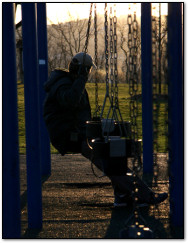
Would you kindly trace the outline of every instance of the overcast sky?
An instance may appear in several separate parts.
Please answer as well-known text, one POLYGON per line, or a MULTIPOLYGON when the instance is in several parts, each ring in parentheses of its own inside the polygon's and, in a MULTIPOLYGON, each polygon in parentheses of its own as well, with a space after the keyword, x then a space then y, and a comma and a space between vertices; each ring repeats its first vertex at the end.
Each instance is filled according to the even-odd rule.
MULTIPOLYGON (((74 19, 81 18, 87 18, 89 17, 90 3, 47 3, 47 19, 49 20, 53 23, 55 24, 59 22, 69 21, 70 19, 70 14, 74 19)), ((116 3, 117 15, 118 18, 121 15, 127 15, 129 10, 129 6, 133 10, 136 8, 138 16, 140 16, 140 3, 135 4, 125 3, 116 3)), ((98 3, 97 6, 97 12, 100 14, 104 15, 104 3, 98 3)), ((17 13, 17 23, 21 18, 21 9, 20 5, 19 5, 17 13)), ((167 8, 167 4, 163 3, 162 4, 162 14, 166 14, 167 8)), ((156 6, 156 14, 158 14, 158 3, 156 6)), ((108 3, 108 7, 113 6, 113 3, 108 3)), ((51 24, 50 23, 48 20, 48 24, 51 24)))

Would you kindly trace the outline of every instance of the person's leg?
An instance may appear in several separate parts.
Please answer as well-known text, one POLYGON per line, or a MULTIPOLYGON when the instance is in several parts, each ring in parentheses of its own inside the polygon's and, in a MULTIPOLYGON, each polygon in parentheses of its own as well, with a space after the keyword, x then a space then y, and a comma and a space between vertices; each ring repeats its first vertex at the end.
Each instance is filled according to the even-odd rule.
MULTIPOLYGON (((123 194, 129 195, 130 196, 134 190, 134 181, 136 181, 136 185, 138 186, 138 197, 140 200, 145 199, 143 200, 149 201, 152 195, 153 195, 153 191, 137 176, 135 174, 135 177, 130 169, 128 169, 128 173, 124 175, 118 176, 108 176, 112 183, 112 185, 114 189, 114 193, 123 194)), ((88 144, 84 141, 82 144, 82 155, 88 159, 92 161, 92 162, 96 167, 102 171, 103 171, 103 163, 102 159, 93 159, 92 149, 90 148, 89 148, 88 144)))
POLYGON ((79 138, 74 140, 76 141, 71 141, 71 137, 69 136, 71 136, 68 132, 66 135, 65 133, 62 139, 61 137, 55 140, 56 141, 51 141, 52 145, 57 149, 59 153, 63 156, 68 152, 75 153, 81 153, 82 151, 82 141, 83 141, 82 139, 78 137, 79 138))
MULTIPOLYGON (((112 183, 112 185, 114 189, 114 194, 118 193, 119 194, 123 194, 127 196, 127 197, 131 197, 132 193, 134 190, 134 184, 135 180, 138 187, 138 193, 137 193, 139 201, 142 201, 155 204, 156 202, 159 203, 165 200, 167 196, 165 193, 161 194, 157 201, 153 200, 154 198, 154 193, 138 176, 134 176, 130 169, 128 169, 128 173, 122 176, 108 176, 112 183)), ((65 150, 63 145, 59 143, 55 145, 56 148, 63 156, 67 151, 72 152, 81 152, 83 156, 90 160, 96 167, 102 171, 103 171, 103 161, 100 159, 93 160, 93 155, 91 147, 90 149, 86 141, 82 142, 80 140, 79 144, 77 143, 70 143, 68 147, 70 149, 65 151, 65 150), (74 147, 74 151, 70 150, 74 147)))
POLYGON ((145 184, 143 180, 142 180, 136 175, 134 175, 132 171, 128 169, 129 173, 128 171, 127 174, 123 176, 111 176, 109 177, 111 180, 114 190, 115 194, 116 194, 120 195, 125 193, 129 197, 133 195, 135 188, 138 188, 137 194, 139 201, 151 202, 150 201, 152 197, 153 197, 154 193, 151 188, 148 187, 147 184, 145 184), (135 184, 136 182, 136 186, 135 184))

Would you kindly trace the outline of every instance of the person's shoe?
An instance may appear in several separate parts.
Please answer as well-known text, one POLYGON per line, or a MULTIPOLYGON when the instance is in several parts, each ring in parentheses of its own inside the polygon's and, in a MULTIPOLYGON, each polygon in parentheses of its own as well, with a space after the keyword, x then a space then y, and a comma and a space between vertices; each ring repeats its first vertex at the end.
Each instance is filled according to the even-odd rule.
POLYGON ((167 193, 153 193, 150 199, 151 200, 139 199, 138 200, 136 203, 136 206, 139 207, 143 207, 151 205, 155 205, 159 204, 165 200, 167 199, 168 195, 167 193))
MULTIPOLYGON (((134 200, 132 196, 124 194, 115 194, 114 207, 124 207, 129 205, 133 205, 134 200)), ((148 206, 148 203, 145 202, 141 200, 139 200, 136 202, 136 206, 139 207, 143 207, 148 206)))
POLYGON ((152 205, 156 205, 161 203, 162 202, 167 199, 168 195, 167 193, 154 193, 153 197, 152 197, 148 203, 152 205))
MULTIPOLYGON (((145 207, 151 205, 156 205, 162 202, 167 199, 168 195, 167 193, 154 193, 150 200, 148 201, 143 200, 139 199, 138 200, 136 203, 136 206, 139 207, 145 207)), ((116 194, 115 197, 114 203, 114 207, 124 207, 128 205, 133 204, 133 197, 129 196, 125 194, 120 195, 116 194)))

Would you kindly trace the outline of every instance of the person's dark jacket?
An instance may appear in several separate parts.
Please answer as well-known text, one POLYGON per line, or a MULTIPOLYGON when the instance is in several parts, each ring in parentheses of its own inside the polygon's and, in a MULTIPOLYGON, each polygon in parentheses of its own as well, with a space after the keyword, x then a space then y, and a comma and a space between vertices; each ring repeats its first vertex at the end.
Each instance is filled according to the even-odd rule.
POLYGON ((66 142, 67 136, 69 137, 71 131, 76 131, 81 134, 85 135, 86 121, 91 119, 91 110, 90 106, 87 92, 85 86, 87 80, 84 76, 80 76, 74 80, 68 71, 54 70, 51 74, 47 82, 45 83, 44 88, 46 92, 46 98, 44 104, 43 111, 43 115, 52 144, 58 143, 56 141, 66 142))

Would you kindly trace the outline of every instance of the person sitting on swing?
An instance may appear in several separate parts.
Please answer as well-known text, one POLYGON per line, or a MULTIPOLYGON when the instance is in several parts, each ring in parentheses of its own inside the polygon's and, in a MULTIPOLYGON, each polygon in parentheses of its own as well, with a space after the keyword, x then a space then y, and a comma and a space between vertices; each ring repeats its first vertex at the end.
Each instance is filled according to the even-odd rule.
MULTIPOLYGON (((91 151, 86 141, 86 121, 91 121, 91 109, 87 92, 85 86, 87 82, 89 73, 95 65, 92 58, 88 53, 80 52, 73 57, 69 65, 69 70, 56 69, 52 71, 47 82, 45 83, 44 88, 46 92, 46 96, 43 109, 43 116, 49 135, 52 144, 61 154, 63 156, 68 152, 75 152, 80 153, 95 164, 96 167, 103 171, 100 161, 92 161, 91 156, 91 151)), ((108 176, 111 181, 114 191, 114 198, 115 196, 114 205, 115 207, 124 206, 133 202, 134 180, 133 175, 129 173, 121 176, 112 175, 108 176)), ((155 204, 158 204, 164 201, 168 195, 167 193, 155 193, 138 177, 136 177, 138 189, 138 199, 135 203, 139 206, 155 204)))

